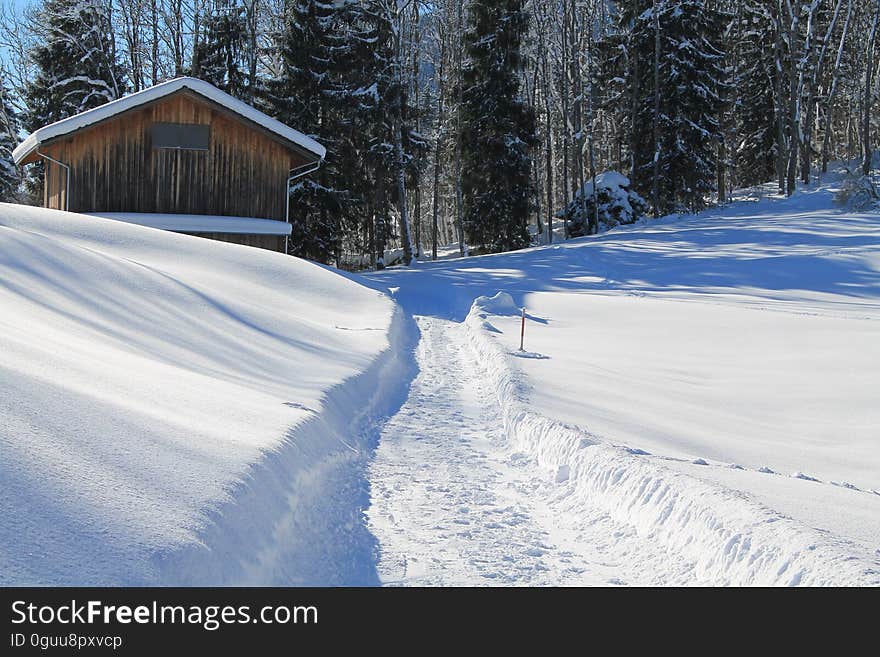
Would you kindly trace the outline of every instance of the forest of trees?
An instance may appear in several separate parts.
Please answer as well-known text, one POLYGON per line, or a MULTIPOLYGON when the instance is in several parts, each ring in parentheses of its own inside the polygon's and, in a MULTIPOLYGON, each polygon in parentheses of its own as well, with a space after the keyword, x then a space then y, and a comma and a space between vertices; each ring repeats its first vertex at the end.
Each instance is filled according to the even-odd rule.
MULTIPOLYGON (((28 5, 8 4, 0 17, 0 200, 30 202, 39 197, 39 171, 20 173, 11 165, 11 150, 25 132, 181 74, 200 77, 315 138, 329 149, 324 167, 292 189, 291 210, 296 255, 342 266, 382 266, 386 250, 400 248, 405 261, 455 243, 462 252, 502 251, 552 241, 563 211, 594 176, 605 171, 621 171, 656 215, 726 202, 734 189, 774 181, 784 195, 826 170, 828 161, 857 159, 866 174, 880 138, 880 0, 134 0, 34 0, 28 5)), ((599 219, 589 222, 589 233, 599 230, 599 219)))

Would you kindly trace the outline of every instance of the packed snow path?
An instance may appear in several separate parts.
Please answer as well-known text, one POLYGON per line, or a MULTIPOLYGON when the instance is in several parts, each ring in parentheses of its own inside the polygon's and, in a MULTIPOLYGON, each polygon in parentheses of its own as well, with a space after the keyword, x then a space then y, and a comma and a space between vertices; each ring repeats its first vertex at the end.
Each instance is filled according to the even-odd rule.
POLYGON ((463 326, 449 321, 425 317, 418 319, 422 337, 416 354, 420 372, 414 382, 407 402, 385 426, 371 470, 373 505, 369 511, 370 523, 381 544, 379 575, 386 584, 440 585, 592 583, 583 560, 553 542, 540 523, 526 464, 519 463, 502 449, 502 423, 494 396, 479 379, 473 355, 462 336, 463 326))
POLYGON ((603 512, 570 515, 559 509, 556 482, 524 455, 510 451, 505 442, 498 403, 466 338, 464 324, 435 318, 417 317, 421 335, 416 354, 419 370, 404 406, 385 424, 370 472, 372 505, 368 511, 369 524, 381 547, 377 573, 385 585, 558 585, 637 584, 662 581, 693 582, 691 564, 677 563, 644 541, 638 541, 631 529, 613 525, 603 512), (648 561, 655 566, 647 571, 632 568, 634 552, 642 566, 648 561))

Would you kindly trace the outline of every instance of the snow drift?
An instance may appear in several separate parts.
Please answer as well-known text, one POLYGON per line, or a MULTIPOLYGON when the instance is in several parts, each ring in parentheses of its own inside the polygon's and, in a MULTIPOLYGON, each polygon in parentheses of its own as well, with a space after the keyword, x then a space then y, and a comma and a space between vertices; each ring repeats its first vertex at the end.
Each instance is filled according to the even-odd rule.
POLYGON ((577 515, 579 508, 599 508, 616 522, 633 527, 639 536, 665 547, 670 559, 689 560, 694 583, 719 585, 880 585, 880 572, 875 558, 860 546, 805 526, 757 503, 742 493, 671 470, 641 456, 639 451, 607 444, 586 432, 535 412, 526 402, 526 381, 511 365, 504 349, 498 344, 492 321, 495 316, 510 316, 518 311, 510 294, 501 291, 492 297, 478 297, 465 321, 473 347, 497 395, 505 429, 513 449, 529 454, 565 488, 559 494, 568 510, 577 515))
POLYGON ((373 540, 364 528, 361 510, 369 498, 362 470, 372 448, 374 419, 400 403, 409 365, 401 356, 408 343, 408 325, 388 297, 315 265, 274 253, 69 213, 4 204, 0 206, 0 510, 0 584, 239 584, 374 583, 373 540))
POLYGON ((513 452, 524 452, 544 465, 543 481, 560 483, 545 496, 560 521, 577 535, 596 536, 582 519, 608 517, 628 535, 633 527, 644 540, 616 553, 636 561, 652 583, 877 583, 879 570, 880 502, 877 390, 880 353, 875 348, 880 307, 880 214, 837 209, 832 200, 842 181, 837 174, 786 199, 776 195, 771 185, 737 193, 744 200, 693 215, 646 220, 599 235, 516 252, 420 264, 418 268, 391 270, 368 276, 395 290, 395 297, 410 313, 466 322, 479 362, 486 366, 497 390, 513 452), (526 353, 519 353, 520 306, 527 306, 526 353), (655 545, 664 545, 665 559, 652 557, 655 545))

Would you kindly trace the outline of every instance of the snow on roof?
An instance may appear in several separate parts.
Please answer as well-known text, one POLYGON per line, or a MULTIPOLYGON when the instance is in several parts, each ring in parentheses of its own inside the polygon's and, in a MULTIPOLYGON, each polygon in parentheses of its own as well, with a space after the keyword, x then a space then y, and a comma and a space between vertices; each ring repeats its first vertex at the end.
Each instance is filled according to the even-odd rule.
POLYGON ((98 212, 89 215, 173 232, 279 235, 290 235, 291 225, 281 221, 253 218, 222 216, 175 214, 98 212))
POLYGON ((327 150, 316 141, 270 117, 251 106, 233 97, 207 82, 191 77, 179 77, 132 94, 41 128, 29 135, 13 152, 13 158, 17 165, 43 143, 49 140, 81 129, 112 117, 118 114, 158 99, 185 88, 219 104, 231 111, 251 121, 323 159, 327 150))

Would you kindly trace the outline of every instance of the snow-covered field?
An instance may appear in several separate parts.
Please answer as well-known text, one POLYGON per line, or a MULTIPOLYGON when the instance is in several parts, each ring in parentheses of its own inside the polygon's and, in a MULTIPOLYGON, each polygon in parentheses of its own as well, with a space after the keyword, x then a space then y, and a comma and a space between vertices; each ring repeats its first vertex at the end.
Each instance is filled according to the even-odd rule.
POLYGON ((880 584, 880 232, 880 215, 835 210, 828 184, 785 199, 766 197, 686 217, 668 217, 577 240, 513 253, 427 263, 357 277, 268 252, 92 217, 0 204, 0 584, 731 584, 880 584), (519 351, 519 307, 528 308, 524 351, 519 351))
POLYGON ((361 509, 369 501, 363 473, 371 448, 372 415, 400 401, 407 378, 407 324, 388 297, 328 270, 278 254, 74 214, 0 204, 0 522, 0 584, 374 583, 374 541, 364 527, 361 509))
MULTIPOLYGON (((492 443, 491 460, 533 469, 512 508, 547 529, 537 543, 523 533, 523 544, 543 555, 521 582, 580 583, 598 574, 607 582, 765 584, 880 583, 880 349, 880 216, 833 209, 829 186, 805 190, 790 199, 766 198, 688 217, 670 217, 555 246, 383 272, 372 278, 396 289, 394 296, 423 322, 463 322, 470 339, 457 342, 478 368, 468 376, 489 390, 501 419, 484 423, 485 431, 503 434, 492 443), (528 307, 525 352, 518 352, 521 305, 528 307), (530 513, 537 489, 546 505, 530 513), (560 567, 560 556, 577 565, 571 572, 560 567), (609 534, 616 545, 601 547, 609 534)), ((513 550, 503 541, 474 560, 448 558, 436 563, 411 530, 463 540, 455 523, 473 523, 474 503, 460 503, 465 487, 432 485, 428 493, 412 487, 374 499, 370 522, 385 550, 383 576, 389 582, 461 581, 468 568, 488 564, 474 580, 512 582, 523 559, 501 560, 513 550)), ((452 458, 446 454, 426 463, 435 429, 447 436, 445 404, 432 413, 421 409, 418 435, 395 431, 378 447, 373 481, 384 480, 404 449, 428 477, 452 458)), ((456 385, 459 370, 422 355, 420 367, 445 369, 441 390, 456 385)), ((512 477, 496 487, 473 466, 487 500, 514 486, 512 477)), ((444 445, 447 452, 457 440, 471 449, 473 428, 460 427, 444 445)))

